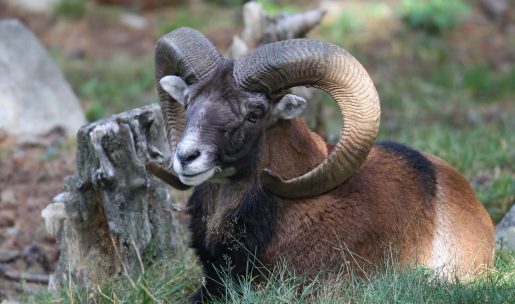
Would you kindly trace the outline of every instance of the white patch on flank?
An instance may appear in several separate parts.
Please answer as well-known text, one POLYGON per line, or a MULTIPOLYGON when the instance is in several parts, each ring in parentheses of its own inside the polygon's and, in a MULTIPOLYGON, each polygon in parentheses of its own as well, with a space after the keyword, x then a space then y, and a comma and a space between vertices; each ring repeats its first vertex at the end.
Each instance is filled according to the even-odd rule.
POLYGON ((456 268, 458 260, 457 252, 452 248, 455 248, 455 240, 452 229, 452 224, 447 216, 446 203, 440 199, 443 196, 441 192, 442 190, 438 185, 437 192, 437 202, 435 206, 435 223, 432 244, 432 253, 426 265, 438 271, 441 275, 445 276, 452 275, 456 268))
POLYGON ((440 268, 444 266, 448 263, 450 253, 449 252, 449 233, 448 233, 443 213, 441 209, 443 209, 440 204, 436 206, 435 229, 432 242, 432 253, 431 258, 429 263, 432 268, 440 268))

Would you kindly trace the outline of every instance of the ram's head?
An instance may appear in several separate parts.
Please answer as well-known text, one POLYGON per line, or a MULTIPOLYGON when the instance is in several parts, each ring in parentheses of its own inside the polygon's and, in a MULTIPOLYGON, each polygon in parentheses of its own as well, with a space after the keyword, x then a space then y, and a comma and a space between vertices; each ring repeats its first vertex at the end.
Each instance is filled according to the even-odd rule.
POLYGON ((289 40, 266 45, 235 61, 226 60, 200 32, 188 28, 181 28, 162 37, 156 47, 156 77, 158 90, 173 156, 173 174, 164 170, 153 163, 148 167, 155 173, 168 181, 173 186, 180 188, 197 185, 210 179, 235 179, 249 173, 258 155, 260 139, 266 131, 280 120, 293 118, 302 112, 306 105, 304 98, 285 93, 292 86, 313 86, 326 91, 334 98, 341 110, 344 122, 339 141, 326 160, 311 171, 290 180, 284 180, 269 170, 261 171, 261 181, 268 190, 279 196, 292 198, 318 195, 334 188, 343 182, 358 169, 372 147, 379 125, 379 100, 371 79, 361 65, 349 54, 339 47, 319 41, 304 39, 289 40))

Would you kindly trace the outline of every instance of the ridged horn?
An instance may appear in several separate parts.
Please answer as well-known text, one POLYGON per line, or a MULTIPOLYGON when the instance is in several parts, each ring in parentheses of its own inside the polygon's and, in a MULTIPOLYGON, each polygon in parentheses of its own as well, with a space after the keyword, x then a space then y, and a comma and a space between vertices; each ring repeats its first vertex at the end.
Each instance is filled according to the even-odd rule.
POLYGON ((180 28, 163 36, 157 43, 155 50, 155 70, 156 84, 161 105, 161 109, 165 122, 167 135, 171 148, 172 156, 174 154, 185 125, 185 111, 183 107, 164 90, 159 82, 164 76, 175 75, 181 77, 189 85, 197 82, 205 77, 223 60, 222 56, 211 43, 202 33, 190 28, 180 28))
POLYGON ((340 108, 344 124, 341 130, 339 141, 328 157, 314 169, 296 178, 284 180, 271 170, 264 170, 261 174, 261 182, 268 190, 278 196, 289 198, 302 198, 316 196, 331 190, 343 183, 358 169, 367 156, 374 143, 379 128, 380 112, 379 97, 370 77, 361 64, 345 50, 335 45, 319 41, 306 39, 294 39, 266 45, 235 61, 234 76, 237 83, 244 89, 270 94, 296 86, 312 86, 324 90, 332 96, 340 108))

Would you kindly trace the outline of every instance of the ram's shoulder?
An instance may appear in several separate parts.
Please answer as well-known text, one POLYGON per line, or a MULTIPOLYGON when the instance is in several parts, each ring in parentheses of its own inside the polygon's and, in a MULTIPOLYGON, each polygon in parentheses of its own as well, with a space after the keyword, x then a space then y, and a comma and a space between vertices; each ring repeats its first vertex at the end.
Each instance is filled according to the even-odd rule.
POLYGON ((420 188, 428 197, 432 197, 436 194, 437 186, 437 171, 435 166, 431 160, 422 152, 402 144, 390 141, 382 141, 376 143, 373 147, 366 160, 360 169, 360 173, 365 176, 368 176, 370 181, 385 181, 397 179, 409 180, 420 188))

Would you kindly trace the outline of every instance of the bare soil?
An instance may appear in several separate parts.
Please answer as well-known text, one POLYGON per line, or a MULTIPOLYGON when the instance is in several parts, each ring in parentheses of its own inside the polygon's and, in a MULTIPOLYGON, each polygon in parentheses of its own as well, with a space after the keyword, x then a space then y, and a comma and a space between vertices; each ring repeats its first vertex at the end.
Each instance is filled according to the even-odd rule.
MULTIPOLYGON (((90 11, 82 18, 73 21, 58 17, 51 13, 40 13, 30 12, 10 4, 0 1, 0 19, 9 18, 16 18, 20 20, 38 37, 49 51, 57 49, 62 55, 74 57, 76 56, 90 58, 109 58, 117 54, 132 57, 148 56, 153 53, 155 44, 159 37, 158 24, 160 19, 170 20, 174 18, 174 7, 169 7, 139 12, 135 14, 128 10, 119 9, 115 11, 104 8, 90 11), (146 25, 140 27, 126 25, 122 21, 124 15, 136 17, 146 25)), ((239 32, 237 28, 223 31, 207 28, 204 33, 216 46, 223 50, 229 45, 233 35, 239 32)), ((190 8, 195 11, 195 6, 190 8)))
MULTIPOLYGON (((38 140, 38 142, 18 144, 14 139, 5 135, 0 135, 0 262, 10 268, 19 272, 34 274, 50 274, 53 270, 58 257, 58 249, 54 239, 46 232, 41 212, 52 200, 53 196, 62 191, 64 177, 73 173, 75 165, 71 143, 58 130, 38 140)), ((22 293, 27 294, 47 287, 43 285, 31 284, 6 280, 0 273, 0 299, 19 297, 22 293)))

